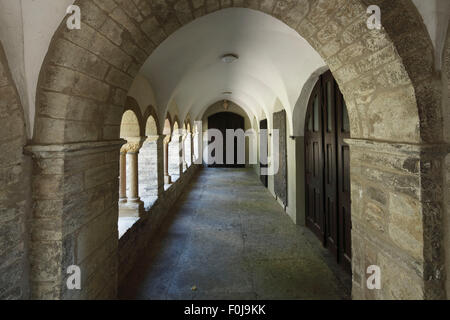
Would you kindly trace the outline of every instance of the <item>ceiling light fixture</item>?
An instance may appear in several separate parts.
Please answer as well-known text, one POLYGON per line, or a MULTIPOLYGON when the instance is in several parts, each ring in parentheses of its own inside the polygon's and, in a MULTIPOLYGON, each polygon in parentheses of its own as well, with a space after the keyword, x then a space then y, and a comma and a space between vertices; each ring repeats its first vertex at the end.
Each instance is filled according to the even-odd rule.
POLYGON ((227 54, 226 54, 221 57, 221 58, 224 63, 228 63, 229 64, 234 62, 239 59, 239 56, 235 54, 231 53, 227 54))
POLYGON ((225 95, 232 95, 232 92, 230 91, 226 91, 221 94, 225 95))

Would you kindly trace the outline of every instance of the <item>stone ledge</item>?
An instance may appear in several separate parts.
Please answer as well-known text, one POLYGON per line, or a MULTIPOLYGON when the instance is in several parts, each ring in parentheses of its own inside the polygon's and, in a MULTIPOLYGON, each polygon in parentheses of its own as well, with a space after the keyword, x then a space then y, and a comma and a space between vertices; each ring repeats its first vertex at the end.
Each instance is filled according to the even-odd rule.
POLYGON ((402 142, 394 142, 373 140, 363 139, 354 139, 352 138, 343 140, 352 148, 356 147, 357 148, 371 149, 375 152, 382 152, 402 154, 415 154, 428 153, 439 154, 444 155, 450 153, 450 144, 446 143, 426 144, 418 144, 402 142))
POLYGON ((28 145, 24 147, 25 154, 31 155, 35 155, 40 156, 49 153, 66 153, 77 152, 86 150, 103 148, 107 148, 125 145, 126 141, 121 139, 119 140, 104 141, 86 142, 63 144, 41 145, 28 145))

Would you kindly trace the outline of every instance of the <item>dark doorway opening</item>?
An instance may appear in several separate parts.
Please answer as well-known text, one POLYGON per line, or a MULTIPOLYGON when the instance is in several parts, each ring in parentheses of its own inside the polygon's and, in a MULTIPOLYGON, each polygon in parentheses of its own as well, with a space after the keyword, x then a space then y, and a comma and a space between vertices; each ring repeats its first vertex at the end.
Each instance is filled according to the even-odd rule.
POLYGON ((350 137, 350 129, 347 108, 341 92, 331 72, 329 71, 322 75, 313 89, 308 105, 305 127, 305 162, 306 184, 306 224, 319 238, 335 257, 337 262, 347 271, 351 274, 351 223, 350 166, 349 147, 343 140, 350 137))
MULTIPOLYGON (((245 168, 245 164, 238 164, 238 138, 236 136, 234 139, 234 160, 232 164, 227 164, 227 147, 226 130, 231 129, 235 130, 241 129, 245 131, 245 119, 241 116, 237 114, 230 112, 221 112, 208 117, 208 129, 215 129, 219 130, 222 134, 223 140, 223 159, 222 163, 213 162, 215 163, 209 165, 209 167, 218 168, 245 168)), ((215 140, 211 137, 207 137, 210 145, 215 140)), ((245 143, 244 146, 244 150, 239 150, 240 152, 244 152, 245 156, 245 143)), ((213 151, 211 156, 215 157, 215 151, 213 151)))
POLYGON ((263 174, 263 169, 267 170, 268 166, 268 134, 267 130, 268 128, 268 124, 267 119, 260 121, 260 137, 261 141, 260 148, 260 179, 263 185, 267 188, 268 188, 268 176, 267 174, 263 174), (263 146, 263 141, 265 142, 263 146), (264 130, 266 131, 261 131, 264 130))

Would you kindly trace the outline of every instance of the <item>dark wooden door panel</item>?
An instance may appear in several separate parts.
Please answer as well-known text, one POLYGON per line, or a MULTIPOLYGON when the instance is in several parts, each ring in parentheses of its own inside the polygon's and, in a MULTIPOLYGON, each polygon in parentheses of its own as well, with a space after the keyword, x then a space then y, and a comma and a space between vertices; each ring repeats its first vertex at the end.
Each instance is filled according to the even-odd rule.
POLYGON ((314 88, 308 105, 307 120, 307 124, 305 134, 305 156, 306 190, 308 190, 308 195, 306 198, 306 224, 324 243, 325 239, 325 223, 323 205, 323 153, 322 148, 323 140, 322 136, 323 116, 322 107, 321 84, 319 81, 314 88))
MULTIPOLYGON (((237 114, 230 112, 221 112, 208 117, 208 129, 218 129, 222 133, 223 139, 223 164, 215 163, 208 166, 213 167, 236 168, 245 167, 245 164, 238 164, 238 160, 237 156, 238 148, 237 138, 235 138, 234 147, 234 164, 227 164, 226 159, 227 152, 226 131, 227 129, 231 129, 236 130, 240 129, 244 130, 245 121, 243 117, 237 114)), ((209 143, 213 142, 209 138, 209 143)), ((245 149, 243 152, 245 153, 245 149)))
POLYGON ((337 207, 338 197, 337 192, 336 141, 336 111, 335 82, 331 72, 327 72, 322 77, 323 113, 323 117, 325 124, 323 128, 324 154, 325 167, 324 176, 325 217, 326 231, 326 244, 328 248, 337 259, 338 253, 338 220, 337 207))
POLYGON ((266 174, 264 175, 261 173, 264 168, 267 169, 268 167, 268 135, 267 131, 263 132, 262 130, 266 130, 268 129, 268 123, 267 119, 260 121, 260 127, 261 133, 260 137, 261 141, 260 148, 260 179, 263 185, 267 188, 268 186, 268 175, 266 174), (265 141, 265 143, 261 142, 265 141))
POLYGON ((350 137, 350 126, 345 102, 337 84, 330 72, 326 72, 320 78, 313 90, 308 105, 305 124, 305 142, 306 224, 319 238, 335 257, 337 262, 347 271, 351 273, 351 220, 349 147, 343 140, 350 137))
POLYGON ((339 231, 339 240, 340 244, 339 249, 339 262, 350 274, 351 270, 351 205, 350 170, 350 151, 349 146, 345 143, 344 139, 350 138, 350 129, 347 108, 343 96, 337 87, 336 93, 337 97, 337 113, 338 115, 336 120, 337 128, 337 143, 338 153, 337 164, 339 169, 338 171, 338 188, 337 188, 339 199, 338 207, 339 231))

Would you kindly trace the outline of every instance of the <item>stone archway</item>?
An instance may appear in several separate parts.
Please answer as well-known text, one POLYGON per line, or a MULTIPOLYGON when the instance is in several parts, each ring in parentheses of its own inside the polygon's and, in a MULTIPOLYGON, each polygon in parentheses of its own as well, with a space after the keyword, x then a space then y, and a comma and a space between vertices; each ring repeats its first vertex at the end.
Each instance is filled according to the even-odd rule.
MULTIPOLYGON (((28 285, 29 277, 29 266, 27 256, 29 248, 27 233, 29 229, 26 213, 30 208, 31 160, 23 155, 23 148, 27 141, 24 116, 20 99, 9 68, 8 61, 0 41, 0 120, 2 124, 0 128, 0 146, 2 150, 0 157, 0 179, 2 183, 0 187, 0 255, 2 256, 0 264, 0 300, 19 299, 27 299, 29 295, 28 285)), ((39 238, 39 234, 35 233, 35 237, 39 238)), ((45 171, 45 167, 40 169, 45 171)))
MULTIPOLYGON (((434 88, 433 50, 428 34, 416 9, 410 0, 388 1, 347 0, 329 1, 305 0, 289 2, 283 1, 234 1, 227 6, 216 0, 200 3, 181 0, 174 3, 145 0, 114 3, 97 0, 77 0, 82 12, 82 30, 69 32, 62 24, 54 37, 41 72, 38 88, 36 129, 32 149, 40 163, 49 157, 58 158, 63 170, 49 179, 37 172, 43 187, 34 189, 36 206, 51 206, 57 214, 60 224, 52 231, 62 235, 35 249, 62 258, 50 263, 34 260, 37 270, 52 270, 51 275, 39 271, 34 278, 35 297, 65 298, 71 295, 64 290, 62 269, 69 264, 91 264, 87 257, 96 256, 99 248, 88 247, 90 242, 102 243, 113 228, 103 223, 104 232, 95 232, 97 225, 86 226, 84 219, 67 226, 61 212, 68 210, 67 202, 91 208, 92 192, 99 192, 106 198, 110 192, 117 195, 117 186, 112 182, 117 170, 106 159, 118 153, 119 121, 117 115, 122 113, 127 91, 140 66, 161 42, 184 24, 208 13, 230 6, 250 8, 272 15, 299 32, 326 61, 339 84, 347 102, 351 121, 352 187, 363 192, 352 195, 355 215, 354 232, 353 294, 355 298, 438 298, 445 297, 441 217, 442 194, 436 196, 433 190, 442 190, 442 177, 433 168, 441 168, 445 151, 444 145, 427 145, 442 140, 442 113, 434 88), (385 286, 376 294, 365 289, 365 268, 371 264, 378 264, 386 275, 385 286), (369 4, 379 4, 383 13, 383 30, 368 30, 366 9, 369 4), (408 204, 415 214, 410 221, 403 208, 408 204), (56 189, 51 200, 41 191, 56 189), (60 105, 74 106, 61 113, 60 105), (85 162, 74 169, 74 163, 80 163, 81 158, 85 162), (96 111, 94 115, 88 112, 94 105, 96 111), (95 182, 86 177, 96 176, 95 182)), ((81 293, 80 297, 115 296, 114 283, 103 278, 105 271, 115 273, 114 255, 117 250, 112 246, 106 256, 88 276, 98 285, 81 293)), ((118 212, 113 201, 102 208, 103 222, 118 212)))
POLYGON ((181 151, 181 146, 182 136, 181 132, 183 128, 180 123, 176 114, 173 119, 171 138, 168 147, 168 158, 169 166, 168 171, 171 178, 172 182, 176 182, 181 176, 182 172, 181 155, 180 157, 181 151))
POLYGON ((139 179, 139 184, 140 194, 146 209, 152 206, 160 194, 159 186, 158 167, 158 141, 160 140, 159 131, 160 133, 159 124, 159 120, 153 107, 149 106, 145 113, 144 119, 146 123, 145 126, 145 140, 140 150, 139 159, 139 170, 140 174, 139 179))

